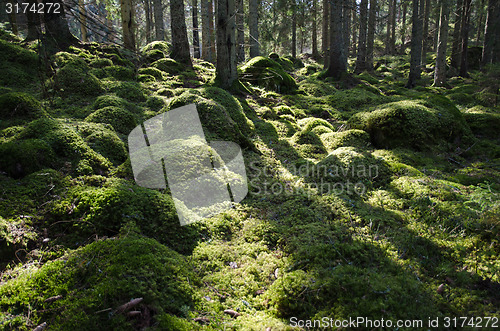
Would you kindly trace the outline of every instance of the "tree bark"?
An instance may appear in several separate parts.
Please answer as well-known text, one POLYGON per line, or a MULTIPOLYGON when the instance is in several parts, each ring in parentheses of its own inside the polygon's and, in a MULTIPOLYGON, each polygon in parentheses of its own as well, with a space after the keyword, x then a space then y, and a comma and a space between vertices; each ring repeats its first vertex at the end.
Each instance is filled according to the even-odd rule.
POLYGON ((245 60, 245 46, 244 23, 244 5, 243 0, 237 0, 237 11, 236 15, 237 33, 237 58, 238 62, 244 62, 245 60))
POLYGON ((386 28, 385 48, 385 53, 387 54, 391 54, 391 45, 390 47, 391 41, 390 39, 391 37, 392 12, 393 13, 392 7, 394 3, 393 0, 388 0, 388 14, 386 28))
POLYGON ((366 44, 367 36, 368 4, 368 0, 361 0, 360 7, 360 25, 358 43, 358 50, 356 63, 355 68, 355 73, 359 73, 367 69, 366 60, 366 53, 367 49, 366 44))
POLYGON ((422 20, 421 1, 425 0, 413 0, 412 28, 411 50, 410 61, 410 69, 408 81, 407 88, 412 88, 416 86, 416 82, 421 76, 421 62, 422 40, 422 35, 423 31, 422 26, 422 20))
POLYGON ((397 0, 393 0, 392 13, 391 19, 392 18, 391 25, 391 29, 390 48, 390 54, 395 54, 396 52, 395 41, 396 43, 396 16, 397 0))
POLYGON ((193 54, 194 58, 200 58, 200 44, 199 40, 198 19, 198 2, 197 0, 193 0, 192 7, 192 13, 193 33, 193 54))
MULTIPOLYGON (((27 10, 25 14, 26 14, 27 22, 27 29, 28 27, 27 35, 24 41, 27 42, 39 39, 41 35, 41 19, 40 14, 32 12, 28 10, 27 10)), ((29 5, 30 7, 36 3, 36 1, 34 0, 28 0, 29 5)))
POLYGON ((463 0, 457 0, 457 6, 455 14, 454 26, 453 35, 453 41, 452 48, 450 65, 455 68, 459 68, 460 57, 461 45, 460 46, 461 38, 461 28, 462 18, 463 0))
POLYGON ((210 49, 209 47, 210 57, 214 62, 216 59, 216 40, 215 36, 216 32, 215 33, 214 17, 217 10, 216 5, 216 1, 218 0, 210 0, 208 9, 209 9, 208 13, 209 23, 210 49))
POLYGON ((463 9, 462 25, 461 42, 461 54, 460 73, 459 73, 461 77, 468 77, 467 68, 467 62, 468 44, 470 19, 471 7, 471 0, 464 0, 463 9))
POLYGON ((422 61, 425 67, 426 63, 426 57, 428 46, 429 23, 430 9, 431 5, 430 0, 425 0, 425 8, 423 22, 423 30, 422 51, 422 61))
POLYGON ((190 66, 192 65, 191 60, 188 39, 187 30, 185 21, 184 10, 184 4, 183 0, 170 0, 171 22, 172 48, 171 57, 177 61, 184 64, 190 66))
POLYGON ((202 58, 208 62, 212 62, 214 60, 209 56, 211 55, 210 50, 210 43, 211 39, 210 38, 209 15, 209 2, 206 0, 201 0, 201 6, 202 28, 202 58))
POLYGON ((372 71, 373 69, 374 48, 375 30, 376 19, 377 7, 377 0, 370 0, 370 5, 368 21, 367 39, 366 56, 366 64, 367 70, 372 71))
POLYGON ((163 17, 163 8, 162 1, 160 0, 153 0, 154 10, 155 32, 156 40, 162 41, 165 40, 165 31, 163 17))
MULTIPOLYGON (((9 23, 11 28, 11 30, 14 35, 18 35, 19 34, 18 29, 17 18, 16 14, 14 10, 12 10, 10 14, 8 14, 9 23)), ((16 2, 13 0, 8 0, 8 3, 11 3, 13 6, 16 2)))
POLYGON ((493 58, 498 58, 498 56, 494 56, 495 47, 497 49, 500 45, 495 45, 499 43, 498 39, 500 34, 500 3, 496 0, 488 0, 488 8, 486 21, 485 26, 485 34, 483 46, 482 63, 483 68, 487 65, 499 61, 493 58))
POLYGON ((479 12, 479 19, 477 27, 476 38, 476 45, 479 46, 480 44, 481 37, 482 31, 484 31, 483 25, 484 11, 484 0, 481 0, 481 1, 478 8, 479 12))
POLYGON ((318 60, 319 56, 318 50, 317 35, 317 21, 316 23, 317 15, 317 0, 312 0, 312 55, 313 59, 318 60))
POLYGON ((343 18, 344 26, 343 24, 344 36, 344 42, 345 54, 346 54, 345 58, 346 62, 349 55, 350 38, 351 34, 350 28, 351 30, 351 9, 350 0, 343 0, 343 18))
POLYGON ((449 10, 450 5, 448 0, 440 0, 440 11, 439 30, 437 46, 436 63, 435 67, 434 84, 436 86, 444 86, 446 82, 446 54, 448 34, 449 10))
POLYGON ((259 44, 259 39, 258 18, 258 14, 259 0, 249 0, 249 35, 250 53, 250 57, 252 58, 260 55, 259 44))
POLYGON ((55 11, 45 13, 44 15, 45 31, 47 36, 48 36, 58 49, 65 49, 71 45, 76 44, 78 41, 76 37, 71 34, 66 18, 65 13, 65 9, 62 0, 53 0, 54 4, 59 3, 60 5, 60 11, 56 13, 55 11))
POLYGON ((327 76, 332 77, 337 80, 342 79, 346 76, 347 70, 345 58, 343 38, 344 34, 343 32, 342 9, 342 0, 332 0, 330 4, 330 47, 329 64, 326 73, 327 76))
POLYGON ((78 6, 79 10, 80 22, 80 26, 81 38, 82 42, 87 42, 87 25, 86 27, 87 21, 86 19, 87 15, 84 0, 79 0, 78 6))
POLYGON ((152 41, 152 33, 151 35, 152 29, 151 5, 150 0, 144 0, 145 16, 145 24, 146 22, 145 32, 146 42, 149 43, 152 41))
POLYGON ((329 19, 330 15, 329 14, 329 0, 323 0, 323 9, 322 36, 322 51, 324 58, 324 62, 325 68, 328 64, 329 46, 329 19))
POLYGON ((406 45, 405 47, 406 37, 406 20, 408 3, 407 0, 402 0, 402 19, 401 38, 401 47, 400 51, 402 55, 403 54, 405 53, 406 45))
POLYGON ((292 57, 296 58, 296 28, 297 24, 296 11, 296 4, 294 3, 292 3, 292 57))
POLYGON ((234 0, 218 0, 217 21, 217 54, 216 79, 220 86, 225 89, 229 89, 237 79, 236 37, 235 10, 234 0))

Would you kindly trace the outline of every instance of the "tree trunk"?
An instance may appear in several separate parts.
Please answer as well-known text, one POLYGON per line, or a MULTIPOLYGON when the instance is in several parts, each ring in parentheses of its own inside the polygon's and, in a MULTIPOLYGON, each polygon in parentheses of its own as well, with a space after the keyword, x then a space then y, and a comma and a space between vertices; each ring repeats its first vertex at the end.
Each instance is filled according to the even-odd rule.
MULTIPOLYGON (((41 35, 41 19, 40 14, 27 10, 26 12, 27 24, 28 32, 27 30, 27 35, 24 41, 27 42, 39 39, 41 35)), ((35 5, 36 1, 34 0, 28 0, 29 6, 35 5)))
POLYGON ((403 6, 402 13, 402 19, 401 38, 401 51, 400 49, 401 54, 404 54, 405 53, 406 45, 405 47, 406 35, 406 20, 408 3, 407 0, 402 0, 402 8, 403 6))
MULTIPOLYGON (((11 13, 8 14, 9 23, 11 28, 11 30, 14 35, 18 35, 19 34, 18 30, 17 17, 14 9, 13 11, 12 9, 11 13)), ((8 3, 10 3, 13 5, 16 3, 18 3, 13 0, 9 0, 8 3)))
POLYGON ((329 40, 329 0, 323 0, 323 12, 322 33, 322 51, 324 58, 324 63, 325 67, 328 65, 329 45, 328 46, 329 40))
POLYGON ((392 14, 393 12, 392 7, 394 3, 393 0, 388 0, 388 14, 386 28, 385 48, 385 53, 387 54, 391 54, 391 50, 390 46, 391 40, 390 42, 391 34, 392 14))
POLYGON ((449 10, 450 5, 449 0, 441 0, 440 5, 440 11, 439 30, 437 47, 436 62, 434 80, 434 86, 443 86, 446 82, 446 54, 448 34, 449 10))
POLYGON ((430 10, 431 5, 430 4, 430 0, 425 0, 425 7, 423 23, 423 30, 422 51, 422 62, 425 67, 426 64, 426 55, 428 47, 429 22, 430 10))
POLYGON ((240 62, 244 62, 245 60, 245 46, 244 23, 244 5, 243 0, 237 0, 237 12, 236 16, 237 32, 237 61, 240 62))
POLYGON ((152 41, 152 37, 151 33, 152 29, 151 10, 151 7, 150 0, 144 0, 145 14, 145 24, 146 22, 145 32, 146 42, 149 43, 152 41))
POLYGON ((155 32, 156 40, 162 41, 165 40, 165 31, 163 17, 163 8, 162 1, 160 0, 153 0, 154 10, 155 32))
POLYGON ((355 68, 355 73, 359 73, 367 69, 366 60, 366 53, 367 49, 366 44, 367 36, 368 4, 368 0, 361 0, 360 7, 360 25, 358 43, 358 51, 356 63, 355 68))
POLYGON ((183 0, 170 0, 171 22, 172 50, 171 57, 179 62, 190 66, 192 65, 191 61, 189 45, 184 13, 184 4, 183 0))
POLYGON ((457 6, 455 15, 453 35, 453 42, 452 46, 451 59, 450 63, 453 68, 459 68, 460 57, 461 45, 461 28, 462 18, 463 0, 457 0, 457 6))
POLYGON ((396 16, 397 0, 393 0, 392 10, 392 14, 391 19, 392 17, 391 26, 391 31, 390 46, 390 50, 391 54, 395 54, 396 52, 395 41, 396 43, 396 16))
POLYGON ((296 13, 296 4, 294 3, 292 3, 292 53, 292 57, 296 58, 296 28, 297 24, 296 13))
POLYGON ((413 0, 412 28, 411 48, 410 65, 409 80, 408 78, 407 88, 412 88, 416 86, 416 82, 421 76, 421 62, 422 40, 423 29, 422 28, 422 11, 420 10, 422 7, 420 2, 425 0, 413 0))
POLYGON ((372 71, 373 69, 373 63, 374 53, 373 55, 374 47, 375 31, 377 4, 377 0, 370 0, 370 5, 368 21, 367 39, 366 56, 366 64, 367 70, 372 71))
POLYGON ((498 60, 493 59, 499 57, 494 55, 495 48, 498 48, 500 45, 495 44, 499 43, 498 38, 500 34, 500 3, 496 0, 488 0, 488 8, 486 21, 485 26, 485 34, 483 46, 482 63, 483 67, 493 62, 498 62, 498 60))
POLYGON ((216 76, 216 80, 221 87, 225 89, 229 89, 237 79, 236 37, 235 10, 235 4, 234 0, 218 0, 217 11, 217 55, 216 76))
POLYGON ((216 1, 218 0, 210 0, 208 9, 209 9, 208 13, 209 23, 210 49, 209 47, 210 57, 212 61, 216 61, 216 46, 215 33, 214 17, 217 10, 216 5, 216 1))
POLYGON ((44 16, 45 30, 46 34, 55 44, 54 46, 60 49, 65 49, 71 45, 76 44, 78 41, 76 37, 71 34, 66 18, 65 14, 64 5, 62 0, 53 0, 54 4, 60 3, 60 11, 56 13, 55 11, 45 13, 44 16))
POLYGON ((206 0, 201 0, 201 6, 202 28, 202 58, 208 62, 212 62, 214 60, 209 56, 211 55, 210 48, 210 44, 211 38, 210 38, 209 15, 209 2, 206 0))
POLYGON ((481 35, 482 31, 484 31, 483 25, 484 11, 484 0, 481 0, 480 4, 479 5, 479 21, 477 26, 476 39, 476 46, 478 46, 480 45, 481 35))
POLYGON ((80 20, 81 42, 87 42, 87 25, 86 27, 87 21, 86 19, 87 15, 84 0, 79 0, 78 4, 80 20))
POLYGON ((200 58, 200 44, 199 40, 198 19, 198 2, 197 0, 193 0, 192 7, 192 13, 193 33, 193 54, 194 58, 200 58))
POLYGON ((342 0, 331 0, 330 7, 330 47, 329 64, 326 73, 327 76, 332 77, 337 80, 342 79, 347 75, 347 69, 345 60, 343 37, 342 4, 342 0))
POLYGON ((258 18, 258 14, 259 0, 249 0, 249 35, 250 53, 250 57, 252 58, 260 55, 259 44, 259 39, 258 18))
POLYGON ((471 7, 471 0, 464 0, 463 9, 462 27, 461 46, 461 53, 460 76, 463 77, 468 77, 467 68, 467 56, 469 31, 471 7))
POLYGON ((356 0, 352 0, 352 30, 352 50, 353 54, 357 54, 357 39, 358 31, 357 8, 357 4, 356 0))
POLYGON ((317 37, 317 21, 316 23, 317 15, 317 0, 313 0, 312 3, 312 55, 313 59, 318 60, 319 56, 318 52, 317 37))
POLYGON ((351 33, 350 31, 351 25, 351 8, 350 1, 348 0, 343 0, 343 18, 344 26, 343 24, 344 36, 344 42, 345 54, 346 54, 345 59, 347 62, 347 59, 349 55, 350 37, 351 33))

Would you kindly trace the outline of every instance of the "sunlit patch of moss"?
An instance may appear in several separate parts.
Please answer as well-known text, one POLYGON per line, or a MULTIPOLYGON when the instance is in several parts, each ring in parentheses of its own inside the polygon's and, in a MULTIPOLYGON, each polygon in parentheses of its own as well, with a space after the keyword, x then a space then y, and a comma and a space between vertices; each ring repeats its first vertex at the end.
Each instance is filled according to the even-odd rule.
POLYGON ((484 136, 492 138, 498 138, 498 128, 500 128, 500 113, 490 108, 485 107, 481 106, 476 106, 471 108, 470 108, 463 112, 463 115, 469 126, 474 133, 479 136, 484 136))
POLYGON ((311 158, 320 158, 326 154, 327 152, 325 147, 319 136, 315 132, 302 130, 296 133, 290 138, 290 142, 292 146, 296 148, 299 153, 302 157, 311 158))
POLYGON ((122 81, 135 80, 135 74, 134 69, 122 66, 113 65, 111 66, 107 66, 101 69, 93 70, 92 73, 97 77, 101 79, 108 77, 118 80, 122 81))
POLYGON ((179 74, 183 69, 183 65, 170 58, 166 58, 155 61, 151 65, 151 67, 153 67, 162 71, 169 74, 179 74))
POLYGON ((143 89, 139 83, 133 82, 120 82, 119 84, 111 88, 111 92, 114 92, 118 97, 134 102, 141 102, 146 101, 146 95, 143 89))
POLYGON ((325 120, 320 118, 309 117, 304 119, 298 120, 298 123, 304 132, 308 132, 312 131, 315 127, 319 126, 323 126, 331 130, 333 132, 334 128, 329 122, 325 120))
POLYGON ((293 77, 284 70, 280 64, 268 58, 260 56, 252 59, 245 63, 240 69, 242 73, 241 79, 256 85, 264 87, 267 89, 282 93, 291 93, 297 89, 297 85, 293 77))
POLYGON ((141 75, 150 75, 154 77, 155 79, 160 81, 164 79, 162 71, 156 68, 152 67, 149 67, 145 68, 140 68, 137 72, 141 75))
POLYGON ((366 149, 370 147, 370 138, 367 132, 361 130, 354 129, 337 132, 326 132, 319 135, 321 139, 328 151, 332 151, 340 147, 350 147, 348 146, 356 147, 362 149, 366 149))
POLYGON ((56 61, 60 67, 56 72, 53 80, 55 88, 57 89, 65 95, 71 94, 88 95, 90 96, 97 95, 103 92, 103 88, 101 82, 94 75, 90 73, 90 69, 84 61, 77 57, 76 58, 68 53, 61 52, 56 54, 56 61))
POLYGON ((278 119, 280 120, 268 121, 275 127, 277 135, 281 138, 288 138, 292 136, 299 130, 300 130, 299 126, 295 123, 285 119, 278 119))
POLYGON ((92 60, 89 65, 94 68, 102 68, 106 67, 113 66, 113 62, 109 59, 105 58, 99 58, 92 60))
POLYGON ((328 96, 328 104, 333 107, 342 111, 349 110, 355 111, 359 111, 365 108, 369 105, 371 106, 383 103, 388 101, 388 98, 376 94, 365 90, 360 88, 354 88, 347 90, 340 90, 333 94, 328 96))
POLYGON ((94 150, 109 160, 116 165, 123 163, 127 158, 127 152, 125 144, 118 136, 111 125, 105 125, 98 123, 78 123, 76 127, 77 132, 82 136, 87 144, 94 150))
MULTIPOLYGON (((3 311, 22 316, 35 326, 49 319, 52 327, 61 329, 76 328, 94 329, 103 327, 108 328, 131 329, 143 322, 143 318, 126 318, 126 313, 115 310, 120 306, 135 298, 143 298, 142 302, 134 308, 149 316, 154 320, 156 314, 166 313, 183 315, 182 306, 193 306, 193 292, 189 282, 194 280, 195 276, 181 255, 153 240, 130 233, 123 238, 98 241, 80 249, 68 253, 62 258, 39 267, 32 267, 18 273, 17 278, 6 282, 0 289, 1 294, 0 305, 3 311), (62 296, 59 300, 49 301, 44 300, 58 295, 62 296)), ((26 328, 25 324, 17 324, 10 327, 26 328)), ((152 325, 151 321, 144 317, 147 324, 152 325)))
POLYGON ((315 78, 311 79, 305 80, 299 83, 299 89, 304 91, 307 94, 314 97, 321 97, 334 94, 337 90, 330 84, 315 78))
POLYGON ((28 94, 20 92, 11 92, 4 94, 0 95, 0 118, 5 119, 16 117, 24 117, 33 118, 42 113, 42 107, 40 102, 32 96, 28 94))
POLYGON ((127 134, 137 125, 136 121, 134 117, 131 113, 124 109, 112 106, 108 106, 95 111, 84 120, 88 122, 99 123, 105 123, 109 124, 118 132, 123 134, 127 134))

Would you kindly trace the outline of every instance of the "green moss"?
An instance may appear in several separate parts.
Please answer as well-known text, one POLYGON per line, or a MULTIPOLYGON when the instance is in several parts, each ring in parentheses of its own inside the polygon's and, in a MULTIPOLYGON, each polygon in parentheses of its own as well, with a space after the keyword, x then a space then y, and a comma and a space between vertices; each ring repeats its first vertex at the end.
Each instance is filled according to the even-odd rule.
POLYGON ((166 55, 168 55, 171 47, 170 44, 164 41, 154 41, 146 45, 141 49, 141 53, 145 53, 152 50, 158 50, 162 52, 166 55))
POLYGON ((156 80, 154 76, 150 75, 139 74, 137 77, 137 80, 142 83, 149 83, 156 82, 156 80))
POLYGON ((326 153, 326 149, 318 135, 311 131, 307 131, 303 130, 296 133, 290 138, 290 142, 292 146, 296 148, 300 155, 305 158, 320 158, 326 153))
POLYGON ((289 93, 293 92, 297 89, 297 85, 293 77, 285 71, 283 69, 280 64, 268 58, 259 56, 252 59, 243 65, 240 69, 242 73, 241 80, 255 84, 280 93, 289 93))
POLYGON ((150 108, 150 109, 154 111, 158 111, 165 106, 165 102, 163 98, 158 96, 149 96, 146 102, 146 106, 150 108))
POLYGON ((454 93, 448 94, 448 97, 455 103, 459 105, 470 105, 474 103, 474 97, 471 95, 466 93, 458 92, 456 93, 454 93))
POLYGON ((109 124, 118 132, 123 134, 127 134, 137 125, 136 121, 134 117, 131 113, 124 109, 112 106, 108 106, 97 110, 88 116, 85 121, 89 122, 98 123, 105 123, 109 124))
POLYGON ((25 93, 19 92, 11 92, 4 94, 0 95, 0 118, 5 119, 13 118, 18 117, 26 117, 30 118, 34 117, 42 112, 42 107, 40 102, 30 95, 25 93))
POLYGON ((93 109, 99 109, 111 106, 115 107, 124 108, 128 106, 128 102, 122 98, 117 96, 113 94, 109 95, 102 95, 97 98, 96 99, 92 105, 93 109))
POLYGON ((362 130, 353 129, 349 130, 338 132, 319 134, 321 139, 328 151, 332 151, 340 147, 356 147, 361 149, 365 149, 370 146, 370 137, 368 133, 362 130))
POLYGON ((163 80, 163 75, 162 71, 156 68, 152 67, 147 67, 149 68, 143 68, 139 69, 138 73, 144 75, 150 75, 154 77, 155 79, 160 81, 163 80))
POLYGON ((152 63, 151 66, 169 74, 179 74, 184 69, 182 65, 174 60, 169 58, 163 58, 152 63))
POLYGON ((304 132, 309 132, 314 128, 318 126, 323 126, 331 130, 331 131, 335 130, 333 126, 327 121, 323 119, 311 117, 307 117, 309 118, 302 119, 298 121, 299 126, 301 126, 304 132))
POLYGON ((101 83, 93 74, 89 73, 89 67, 80 59, 76 60, 74 59, 66 60, 66 57, 60 56, 64 59, 59 61, 64 64, 60 69, 58 69, 54 78, 54 83, 56 88, 65 95, 78 94, 76 95, 92 96, 97 95, 103 92, 103 88, 101 83))
POLYGON ((0 39, 0 86, 12 86, 25 87, 37 81, 37 74, 38 58, 37 53, 20 46, 17 42, 13 42, 0 39))
POLYGON ((1 297, 0 302, 3 311, 22 316, 12 327, 26 328, 24 323, 28 318, 35 326, 50 319, 52 328, 63 329, 92 329, 103 328, 128 330, 141 323, 142 319, 126 318, 126 312, 122 313, 115 309, 135 298, 143 298, 142 302, 134 308, 140 310, 154 320, 156 314, 166 313, 183 315, 182 306, 193 306, 193 293, 189 282, 195 279, 191 269, 180 255, 153 240, 132 235, 118 239, 111 239, 95 242, 83 248, 69 253, 62 258, 48 263, 40 268, 32 268, 20 273, 17 278, 7 283, 0 288, 1 297), (60 300, 46 302, 44 300, 57 295, 63 296, 60 300), (110 308, 110 311, 98 312, 110 308))
POLYGON ((498 137, 498 128, 500 128, 500 114, 491 109, 481 106, 475 106, 475 107, 467 109, 463 114, 465 120, 468 124, 474 134, 480 136, 485 136, 493 139, 498 137))
POLYGON ((382 103, 387 100, 387 98, 365 90, 360 88, 352 88, 354 89, 344 90, 338 91, 333 94, 328 96, 328 104, 332 107, 339 110, 346 110, 359 111, 365 108, 369 105, 371 106, 376 105, 382 103))
POLYGON ((90 123, 78 123, 77 128, 78 133, 82 136, 89 147, 109 160, 116 165, 123 163, 127 158, 128 153, 125 144, 118 136, 111 125, 106 125, 90 123))
POLYGON ((326 82, 313 78, 315 79, 309 79, 299 82, 299 89, 304 91, 308 95, 315 97, 321 97, 334 94, 336 90, 332 85, 326 82))
POLYGON ((112 66, 108 66, 102 69, 102 74, 99 76, 96 75, 97 77, 102 79, 103 78, 109 77, 122 81, 134 80, 135 76, 134 70, 131 68, 121 66, 113 65, 112 66))
POLYGON ((113 66, 113 62, 109 59, 105 58, 98 58, 96 59, 95 59, 90 62, 90 66, 94 68, 102 68, 106 67, 113 66))
POLYGON ((53 167, 55 164, 55 156, 49 144, 45 141, 38 139, 26 139, 28 140, 14 141, 0 145, 0 170, 15 178, 18 178, 45 168, 53 167))
POLYGON ((121 82, 110 90, 115 93, 118 97, 134 102, 141 102, 146 101, 146 95, 143 90, 139 83, 131 82, 121 82))

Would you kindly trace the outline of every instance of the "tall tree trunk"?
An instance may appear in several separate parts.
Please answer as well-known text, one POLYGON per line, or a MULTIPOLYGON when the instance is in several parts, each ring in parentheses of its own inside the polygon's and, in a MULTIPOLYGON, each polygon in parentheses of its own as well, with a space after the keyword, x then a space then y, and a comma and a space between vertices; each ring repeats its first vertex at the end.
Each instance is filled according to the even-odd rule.
POLYGON ((216 1, 218 0, 210 0, 208 10, 209 8, 208 15, 209 13, 208 19, 209 17, 209 24, 210 46, 209 50, 210 54, 210 58, 214 60, 211 61, 215 61, 216 57, 216 41, 215 34, 216 34, 215 30, 214 17, 217 10, 216 5, 216 1))
POLYGON ((192 13, 193 33, 193 54, 194 58, 200 58, 200 44, 199 40, 198 19, 198 2, 197 0, 193 0, 192 7, 192 13))
POLYGON ((349 55, 350 37, 351 33, 350 28, 351 30, 351 5, 349 0, 343 0, 343 18, 344 26, 343 24, 344 36, 344 45, 346 57, 345 55, 346 62, 349 55))
POLYGON ((216 80, 221 87, 225 89, 229 89, 237 79, 236 35, 235 8, 235 0, 218 0, 217 11, 217 30, 217 53, 216 76, 216 80))
POLYGON ((357 41, 358 31, 358 25, 357 4, 356 0, 352 0, 351 7, 352 5, 352 50, 353 54, 357 54, 357 45, 358 39, 357 41))
POLYGON ((155 32, 156 41, 157 40, 161 41, 165 40, 165 31, 163 17, 163 9, 162 0, 153 0, 154 10, 155 32))
POLYGON ((296 28, 297 24, 296 11, 296 4, 294 3, 292 3, 292 46, 292 57, 296 58, 296 28))
MULTIPOLYGON (((26 14, 27 22, 27 29, 28 27, 27 35, 24 41, 27 41, 25 42, 36 40, 40 38, 41 34, 41 19, 40 14, 27 10, 25 14, 26 14)), ((35 5, 36 1, 34 0, 28 0, 29 5, 30 7, 34 5, 35 5)))
POLYGON ((422 40, 423 29, 422 28, 422 10, 421 1, 425 0, 413 0, 412 28, 411 48, 410 63, 410 69, 408 81, 407 88, 412 88, 416 86, 416 82, 421 76, 421 62, 422 40))
POLYGON ((328 65, 329 47, 329 28, 330 22, 329 18, 330 16, 329 11, 330 13, 329 6, 329 0, 323 0, 323 12, 322 19, 323 17, 322 28, 322 51, 324 59, 324 63, 325 67, 328 65))
POLYGON ((368 21, 367 39, 366 54, 366 64, 367 70, 372 71, 373 69, 374 48, 375 30, 376 19, 377 7, 377 0, 370 0, 370 5, 368 21))
POLYGON ((391 40, 390 41, 391 35, 392 13, 393 13, 392 7, 394 4, 393 0, 388 0, 388 14, 386 28, 385 48, 385 53, 387 54, 391 54, 391 50, 390 46, 391 40))
POLYGON ((407 0, 402 0, 402 18, 401 37, 401 47, 400 51, 402 55, 403 54, 405 53, 406 45, 405 47, 406 37, 406 20, 408 3, 407 0))
POLYGON ((499 43, 498 38, 500 34, 500 3, 496 0, 488 0, 488 8, 486 21, 485 26, 485 34, 483 46, 482 63, 483 69, 484 66, 492 63, 493 62, 499 62, 494 58, 498 58, 498 55, 494 57, 495 48, 498 48, 500 45, 496 45, 499 43))
POLYGON ((356 63, 355 70, 356 73, 359 73, 367 69, 366 60, 366 53, 367 49, 366 45, 367 35, 368 8, 368 0, 361 0, 360 7, 360 25, 358 43, 358 50, 356 63))
POLYGON ((430 9, 431 5, 430 0, 425 0, 425 6, 423 22, 423 30, 422 51, 422 62, 425 67, 426 64, 426 57, 428 46, 429 23, 430 9))
POLYGON ((327 76, 332 77, 337 80, 342 79, 347 75, 347 69, 345 59, 343 36, 344 36, 343 30, 342 11, 342 0, 332 0, 330 4, 330 47, 329 64, 326 73, 327 76))
POLYGON ((318 60, 319 56, 318 52, 317 33, 317 21, 316 23, 317 15, 317 0, 312 0, 312 55, 313 59, 318 60))
POLYGON ((460 76, 464 77, 468 77, 467 68, 467 63, 468 43, 469 31, 471 8, 471 0, 464 0, 463 9, 462 29, 461 44, 461 55, 460 72, 460 76))
MULTIPOLYGON (((11 13, 8 14, 9 23, 11 28, 11 30, 14 35, 18 35, 19 34, 18 30, 17 17, 14 9, 13 11, 12 9, 11 13)), ((13 6, 16 2, 13 0, 8 0, 8 3, 11 3, 13 6)))
POLYGON ((396 14, 397 4, 397 0, 393 0, 392 11, 391 19, 392 17, 391 26, 391 31, 390 46, 390 50, 391 54, 395 54, 396 52, 395 41, 396 43, 396 14))
POLYGON ((434 80, 434 86, 444 86, 446 82, 446 54, 448 34, 449 10, 450 5, 449 0, 440 0, 440 11, 439 30, 437 48, 436 60, 434 80))
POLYGON ((260 55, 259 44, 259 39, 258 18, 258 14, 259 0, 249 0, 249 35, 250 53, 250 57, 252 58, 260 55))
POLYGON ((144 0, 145 16, 145 21, 146 25, 145 30, 146 42, 149 43, 152 41, 152 37, 151 33, 152 29, 151 8, 151 5, 150 0, 144 0))
POLYGON ((450 62, 451 66, 458 69, 460 63, 461 41, 461 28, 462 18, 463 0, 457 0, 457 6, 455 14, 454 26, 453 35, 453 40, 451 56, 451 60, 450 62))
POLYGON ((183 0, 170 0, 171 22, 172 48, 171 57, 177 61, 185 64, 189 66, 192 65, 191 61, 189 45, 188 40, 187 30, 185 20, 184 4, 183 0))
POLYGON ((212 62, 214 60, 211 58, 210 45, 211 39, 210 35, 209 18, 209 1, 205 0, 201 0, 201 6, 202 28, 202 58, 208 62, 212 62))
POLYGON ((236 15, 237 33, 237 61, 240 62, 244 62, 245 60, 245 46, 244 23, 244 18, 245 20, 244 11, 244 5, 243 0, 237 0, 237 11, 236 15))
POLYGON ((481 35, 482 31, 484 31, 483 25, 484 11, 484 0, 481 0, 478 8, 479 12, 479 19, 477 27, 476 38, 476 46, 478 46, 480 45, 481 35))
POLYGON ((56 47, 60 49, 64 49, 78 42, 77 38, 71 34, 66 18, 65 13, 65 9, 62 0, 54 0, 53 3, 55 4, 60 3, 60 11, 56 13, 55 11, 45 13, 44 15, 45 31, 47 36, 54 42, 56 47))
POLYGON ((85 0, 79 0, 78 4, 80 20, 80 24, 81 38, 82 42, 87 42, 87 18, 86 20, 87 14, 84 1, 85 0))

